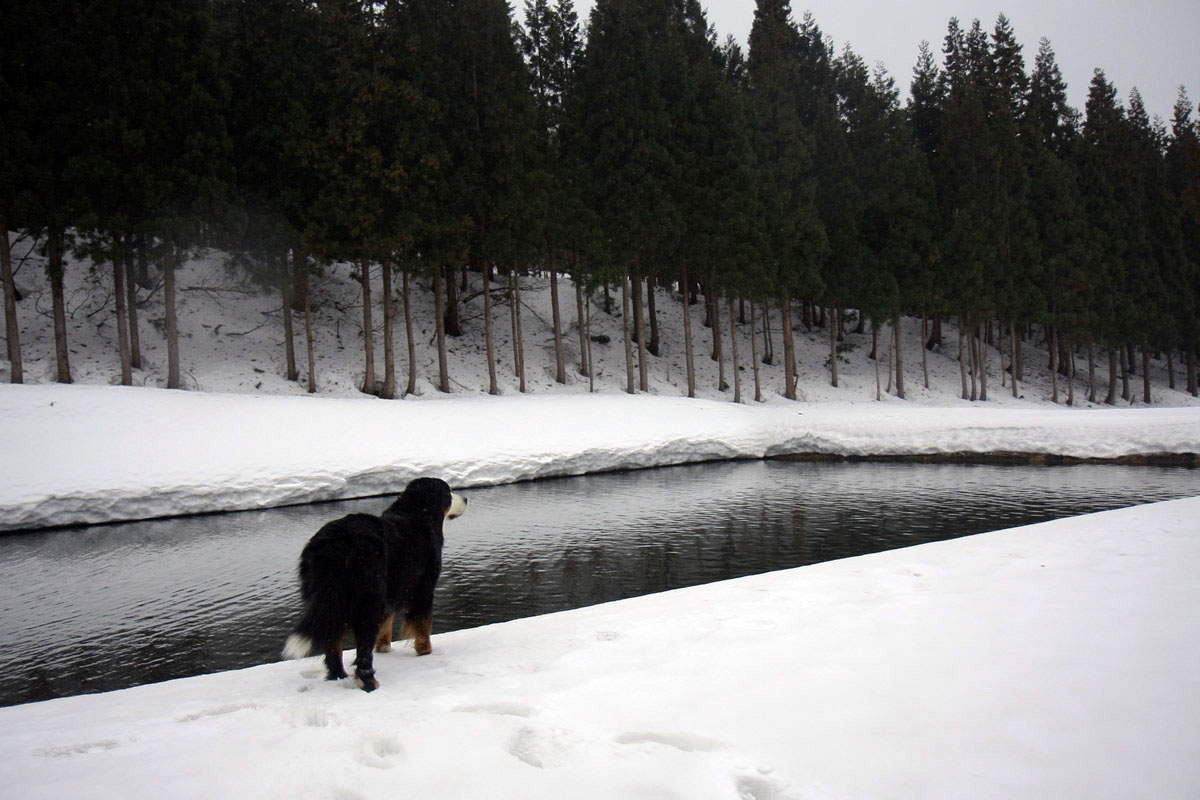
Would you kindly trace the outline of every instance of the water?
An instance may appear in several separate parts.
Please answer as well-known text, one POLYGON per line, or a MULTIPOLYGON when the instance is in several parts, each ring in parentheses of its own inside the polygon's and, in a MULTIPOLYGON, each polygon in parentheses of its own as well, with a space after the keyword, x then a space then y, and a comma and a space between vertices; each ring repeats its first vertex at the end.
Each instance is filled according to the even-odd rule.
MULTIPOLYGON (((446 525, 445 567, 435 602, 435 634, 675 588, 1111 508, 1196 494, 1196 473, 1182 468, 1095 466, 1046 467, 847 463, 768 462, 710 464, 572 478, 464 491, 471 501, 466 516, 446 525)), ((378 499, 1 536, 0 546, 0 706, 273 662, 300 609, 294 566, 304 542, 326 521, 351 512, 380 512, 389 501, 378 499)))

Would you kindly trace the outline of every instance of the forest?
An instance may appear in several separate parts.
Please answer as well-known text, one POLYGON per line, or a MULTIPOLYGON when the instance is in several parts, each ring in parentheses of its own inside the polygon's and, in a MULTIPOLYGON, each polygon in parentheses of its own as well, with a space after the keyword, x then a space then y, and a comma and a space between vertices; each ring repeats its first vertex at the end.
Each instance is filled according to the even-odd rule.
MULTIPOLYGON (((1173 389, 1177 363, 1193 396, 1200 335, 1200 127, 1182 86, 1170 122, 1150 117, 1136 88, 1123 100, 1103 69, 1095 69, 1083 111, 1071 107, 1051 43, 1044 38, 1030 60, 1004 15, 991 28, 950 18, 940 50, 920 42, 905 100, 893 77, 846 47, 838 52, 811 15, 795 16, 788 0, 758 0, 746 49, 712 29, 698 0, 597 0, 585 25, 569 0, 526 0, 519 13, 502 0, 175 0, 168 4, 144 0, 14 0, 0 19, 0 265, 12 382, 23 381, 10 234, 38 238, 52 295, 58 381, 71 382, 62 282, 68 253, 110 273, 123 384, 139 364, 139 294, 152 286, 164 296, 169 387, 181 386, 174 271, 202 247, 228 252, 231 266, 281 298, 288 380, 300 380, 306 340, 309 390, 314 392, 310 279, 332 261, 353 263, 362 279, 363 331, 382 314, 384 376, 375 376, 374 335, 364 335, 364 391, 391 399, 413 391, 411 292, 433 292, 441 391, 449 391, 445 337, 464 335, 460 310, 480 301, 492 393, 496 393, 493 295, 508 298, 514 339, 521 346, 520 276, 549 276, 559 383, 566 381, 566 316, 578 321, 580 374, 588 374, 591 298, 602 294, 623 318, 626 391, 646 391, 646 360, 658 353, 656 297, 665 292, 700 305, 717 349, 722 326, 750 326, 753 362, 783 359, 786 397, 796 399, 795 326, 828 330, 830 382, 837 386, 838 340, 849 328, 899 338, 901 317, 919 317, 926 348, 957 347, 963 399, 987 400, 988 352, 998 352, 1016 395, 1026 341, 1043 342, 1073 404, 1075 359, 1087 357, 1089 401, 1115 403, 1140 371, 1150 403, 1148 359, 1165 356, 1173 389), (408 384, 397 373, 393 329, 402 323, 409 333, 408 384), (575 311, 559 309, 558 279, 574 285, 575 311), (783 353, 755 337, 777 323, 783 353), (943 322, 953 320, 958 342, 942 341, 943 322), (382 297, 372 297, 371 274, 382 275, 382 297)), ((692 315, 682 315, 689 397, 695 394, 692 315)), ((896 362, 897 395, 904 397, 904 366, 896 362)))

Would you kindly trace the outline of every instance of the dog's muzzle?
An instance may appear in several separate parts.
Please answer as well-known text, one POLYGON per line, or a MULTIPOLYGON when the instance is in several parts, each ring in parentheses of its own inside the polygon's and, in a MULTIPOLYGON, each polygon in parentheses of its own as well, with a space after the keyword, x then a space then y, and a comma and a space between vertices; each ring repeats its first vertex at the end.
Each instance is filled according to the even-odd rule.
POLYGON ((467 504, 467 498, 455 493, 451 493, 451 502, 445 513, 445 519, 450 520, 458 518, 465 512, 467 504))

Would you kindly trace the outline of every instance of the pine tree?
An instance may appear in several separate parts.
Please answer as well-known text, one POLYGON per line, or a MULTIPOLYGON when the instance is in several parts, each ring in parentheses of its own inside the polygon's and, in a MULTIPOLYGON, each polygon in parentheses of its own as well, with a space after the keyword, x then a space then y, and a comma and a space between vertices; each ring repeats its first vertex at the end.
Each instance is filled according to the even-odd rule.
POLYGON ((1200 132, 1193 117, 1193 107, 1185 88, 1181 86, 1173 112, 1171 134, 1166 153, 1166 177, 1168 186, 1179 215, 1180 232, 1184 258, 1181 284, 1173 288, 1171 308, 1177 323, 1175 346, 1183 349, 1187 366, 1187 391, 1195 397, 1198 392, 1195 361, 1200 343, 1200 202, 1200 132))
POLYGON ((759 166, 758 193, 762 207, 763 228, 767 233, 766 251, 783 317, 785 372, 785 398, 796 399, 795 357, 791 321, 791 298, 816 296, 822 288, 818 268, 829 244, 814 201, 811 134, 803 122, 799 55, 800 35, 792 19, 789 0, 758 0, 750 36, 747 68, 751 100, 756 160, 759 166))

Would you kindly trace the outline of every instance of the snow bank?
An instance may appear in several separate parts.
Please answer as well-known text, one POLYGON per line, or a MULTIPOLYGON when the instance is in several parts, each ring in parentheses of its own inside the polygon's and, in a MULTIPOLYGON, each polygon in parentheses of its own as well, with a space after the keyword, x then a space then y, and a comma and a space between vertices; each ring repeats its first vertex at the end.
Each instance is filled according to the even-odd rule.
POLYGON ((0 530, 253 508, 388 493, 420 474, 439 475, 460 488, 546 477, 710 460, 808 453, 847 455, 907 455, 946 452, 1020 452, 1085 457, 1200 452, 1200 407, 1075 412, 1052 408, 934 407, 892 403, 771 403, 752 406, 660 396, 618 394, 480 397, 403 401, 177 392, 150 388, 46 385, 0 386, 0 437, 6 452, 0 463, 0 530))
POLYGON ((417 660, 407 648, 376 658, 381 689, 370 695, 322 680, 318 658, 0 710, 0 785, 14 798, 393 797, 598 798, 1006 798, 1010 797, 1189 798, 1200 796, 1200 680, 1196 609, 1200 607, 1200 497, 1109 512, 671 592, 434 637, 434 655, 417 660))

